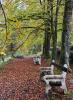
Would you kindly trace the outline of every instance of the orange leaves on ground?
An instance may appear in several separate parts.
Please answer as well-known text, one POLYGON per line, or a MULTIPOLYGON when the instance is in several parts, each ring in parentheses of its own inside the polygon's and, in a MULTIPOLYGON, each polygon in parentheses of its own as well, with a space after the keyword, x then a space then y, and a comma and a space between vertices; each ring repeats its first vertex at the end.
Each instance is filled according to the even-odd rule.
MULTIPOLYGON (((27 58, 26 57, 23 59, 16 59, 12 61, 7 65, 6 64, 5 69, 1 70, 0 73, 0 100, 45 100, 45 84, 40 81, 40 72, 39 68, 40 66, 38 65, 34 65, 33 63, 33 59, 31 57, 27 58)), ((42 64, 41 66, 47 66, 46 62, 43 58, 42 60, 42 64)))

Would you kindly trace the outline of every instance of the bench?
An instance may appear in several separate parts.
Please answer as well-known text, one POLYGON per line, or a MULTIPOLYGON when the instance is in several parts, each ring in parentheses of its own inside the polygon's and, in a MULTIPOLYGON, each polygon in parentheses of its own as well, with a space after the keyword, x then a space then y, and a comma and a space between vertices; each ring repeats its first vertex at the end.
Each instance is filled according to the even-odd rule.
POLYGON ((37 57, 33 57, 33 60, 34 64, 39 65, 41 65, 41 56, 35 56, 37 57))
MULTIPOLYGON (((51 66, 47 67, 40 67, 40 76, 41 78, 46 75, 53 75, 54 73, 54 66, 55 65, 51 64, 51 66)), ((54 63, 55 61, 53 59, 52 63, 54 63)))
POLYGON ((66 78, 67 71, 68 67, 67 64, 64 64, 63 68, 62 69, 62 73, 59 75, 54 75, 54 68, 53 67, 55 66, 51 65, 50 69, 49 67, 47 68, 40 68, 42 69, 41 72, 41 73, 45 71, 47 71, 51 72, 48 74, 45 74, 41 76, 42 80, 46 83, 46 93, 47 95, 50 90, 51 90, 52 86, 58 86, 64 90, 64 93, 67 93, 66 78), (52 67, 52 68, 51 69, 51 67, 52 67), (44 69, 44 70, 43 71, 43 69, 44 69), (46 69, 47 70, 45 70, 45 69, 46 69), (51 71, 51 70, 52 70, 53 71, 51 71))

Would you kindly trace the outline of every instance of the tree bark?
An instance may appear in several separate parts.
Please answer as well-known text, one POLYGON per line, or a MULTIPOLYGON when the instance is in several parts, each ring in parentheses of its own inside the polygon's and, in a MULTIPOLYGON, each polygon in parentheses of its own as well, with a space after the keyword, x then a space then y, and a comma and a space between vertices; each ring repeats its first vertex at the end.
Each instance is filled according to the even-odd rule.
POLYGON ((0 6, 2 10, 5 20, 6 32, 6 38, 5 43, 7 40, 8 33, 7 30, 7 20, 5 12, 3 7, 1 3, 1 0, 0 2, 0 6))
POLYGON ((55 19, 56 20, 54 20, 53 15, 53 3, 52 5, 53 1, 53 0, 51 2, 51 25, 52 37, 53 45, 52 56, 52 60, 55 60, 56 62, 57 56, 57 32, 58 18, 59 8, 61 1, 62 0, 57 0, 56 8, 55 19), (54 21, 53 23, 53 19, 54 21))
POLYGON ((73 4, 73 0, 65 0, 65 8, 64 12, 63 25, 62 39, 61 53, 60 64, 63 65, 66 63, 68 66, 69 64, 69 60, 70 46, 70 39, 71 27, 72 13, 73 4))
POLYGON ((55 35, 54 24, 53 11, 53 0, 50 0, 51 10, 51 28, 52 40, 52 44, 53 48, 52 51, 52 60, 56 60, 56 50, 57 40, 57 36, 55 35))
MULTIPOLYGON (((47 60, 50 56, 50 52, 49 54, 50 48, 50 43, 51 33, 50 29, 51 25, 50 27, 51 24, 50 19, 50 4, 49 0, 47 0, 47 19, 44 19, 45 27, 44 39, 43 50, 43 55, 47 60)), ((46 15, 43 16, 46 17, 46 15)), ((45 9, 44 10, 45 12, 45 9)))

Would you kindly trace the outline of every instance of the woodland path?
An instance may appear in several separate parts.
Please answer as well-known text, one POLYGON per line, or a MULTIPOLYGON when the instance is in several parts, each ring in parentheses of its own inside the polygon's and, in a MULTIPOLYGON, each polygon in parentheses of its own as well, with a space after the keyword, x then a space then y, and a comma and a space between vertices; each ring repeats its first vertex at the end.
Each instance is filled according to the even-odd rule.
MULTIPOLYGON (((23 59, 15 59, 11 61, 6 65, 4 69, 0 70, 0 100, 46 100, 44 99, 45 89, 45 85, 44 83, 40 81, 40 67, 39 65, 35 65, 34 66, 32 57, 27 57, 23 59)), ((71 77, 73 79, 72 75, 70 74, 68 78, 68 82, 66 83, 68 83, 69 91, 72 91, 73 93, 73 83, 70 82, 71 77)), ((43 58, 42 61, 42 65, 40 66, 47 66, 47 64, 45 60, 43 58)), ((62 99, 65 100, 67 99, 62 99)))

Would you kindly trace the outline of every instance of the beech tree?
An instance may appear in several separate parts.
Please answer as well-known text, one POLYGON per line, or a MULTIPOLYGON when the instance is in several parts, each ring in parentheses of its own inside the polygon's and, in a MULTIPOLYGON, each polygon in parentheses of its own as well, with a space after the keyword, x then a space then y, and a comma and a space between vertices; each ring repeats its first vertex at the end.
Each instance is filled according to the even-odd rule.
POLYGON ((66 63, 68 65, 69 65, 69 61, 70 47, 70 38, 71 28, 72 14, 73 4, 73 0, 65 0, 65 7, 63 21, 63 26, 62 39, 61 53, 60 63, 62 64, 62 65, 66 63))
POLYGON ((50 15, 51 17, 50 12, 50 2, 51 1, 47 0, 47 3, 45 3, 45 0, 44 1, 44 10, 43 8, 44 12, 44 31, 45 29, 44 33, 44 37, 43 50, 43 55, 47 60, 50 56, 50 52, 49 54, 50 49, 50 45, 51 35, 51 29, 50 31, 51 27, 51 19, 50 15))
MULTIPOLYGON (((4 3, 0 6, 3 7, 2 10, 4 14, 5 18, 4 20, 5 24, 3 25, 0 24, 0 27, 6 27, 0 30, 1 33, 0 36, 0 42, 3 43, 6 39, 5 46, 6 47, 7 47, 12 44, 11 43, 15 45, 14 51, 21 50, 19 49, 23 50, 23 52, 27 51, 27 48, 29 52, 35 43, 35 45, 40 45, 40 47, 43 47, 42 53, 45 58, 49 58, 49 55, 50 47, 53 47, 51 58, 56 60, 56 46, 60 44, 61 43, 61 39, 60 39, 62 31, 63 18, 64 9, 63 9, 65 5, 63 4, 65 3, 64 0, 36 0, 38 1, 32 0, 24 0, 26 1, 20 0, 4 0, 4 3), (1 37, 4 37, 4 39, 1 39, 1 37), (5 31, 2 31, 3 30, 5 31), (13 38, 14 37, 16 38, 13 38)), ((0 19, 1 21, 1 17, 0 19)), ((1 45, 2 47, 2 44, 1 45)))

